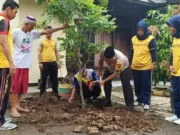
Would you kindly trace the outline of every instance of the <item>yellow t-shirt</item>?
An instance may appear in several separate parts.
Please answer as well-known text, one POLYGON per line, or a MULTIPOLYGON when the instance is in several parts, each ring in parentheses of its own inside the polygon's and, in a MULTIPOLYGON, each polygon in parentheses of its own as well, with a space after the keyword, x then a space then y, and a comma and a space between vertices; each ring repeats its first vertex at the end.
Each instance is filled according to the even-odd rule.
POLYGON ((171 47, 173 54, 173 66, 175 70, 175 73, 170 73, 174 76, 180 76, 180 39, 176 38, 174 38, 172 48, 171 47))
POLYGON ((47 39, 46 38, 44 39, 40 42, 40 46, 42 47, 42 62, 51 62, 56 61, 56 54, 55 56, 56 48, 56 41, 47 39))
POLYGON ((136 37, 138 36, 134 36, 132 39, 132 45, 134 53, 133 56, 132 65, 132 69, 139 70, 147 70, 151 69, 152 61, 151 52, 150 54, 149 44, 154 37, 153 36, 149 36, 147 39, 143 40, 140 40, 136 37))
MULTIPOLYGON (((8 43, 9 41, 11 55, 12 55, 13 47, 12 30, 11 32, 10 28, 9 19, 5 16, 1 14, 0 15, 0 34, 3 34, 8 36, 8 43)), ((0 44, 0 68, 9 68, 9 63, 5 56, 3 50, 2 52, 2 47, 0 44)))

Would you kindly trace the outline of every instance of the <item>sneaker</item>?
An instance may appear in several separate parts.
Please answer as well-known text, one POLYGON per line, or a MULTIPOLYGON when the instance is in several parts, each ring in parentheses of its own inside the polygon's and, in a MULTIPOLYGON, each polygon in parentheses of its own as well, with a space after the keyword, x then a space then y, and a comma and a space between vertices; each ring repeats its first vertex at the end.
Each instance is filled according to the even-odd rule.
POLYGON ((144 110, 149 110, 150 108, 150 106, 146 104, 144 106, 144 110))
POLYGON ((17 126, 17 125, 6 122, 1 126, 0 125, 0 130, 11 130, 16 128, 17 126))
POLYGON ((9 123, 12 121, 12 118, 5 118, 5 120, 8 124, 9 123))
POLYGON ((135 103, 134 101, 134 106, 136 106, 143 105, 143 104, 137 101, 135 103))
POLYGON ((180 117, 179 119, 174 121, 174 123, 180 125, 180 117))
POLYGON ((168 117, 167 117, 164 119, 170 122, 172 122, 178 120, 178 118, 175 114, 174 116, 168 117))

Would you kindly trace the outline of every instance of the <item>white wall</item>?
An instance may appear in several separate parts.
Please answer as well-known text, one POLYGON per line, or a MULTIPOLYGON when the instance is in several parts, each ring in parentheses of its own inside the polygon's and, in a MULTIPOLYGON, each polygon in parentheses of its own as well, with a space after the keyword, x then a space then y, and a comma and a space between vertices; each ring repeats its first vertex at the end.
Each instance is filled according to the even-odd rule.
MULTIPOLYGON (((12 29, 17 27, 17 25, 19 22, 19 13, 17 13, 16 18, 11 21, 11 27, 12 29)), ((5 1, 6 0, 0 0, 0 11, 2 8, 2 6, 5 1)), ((13 0, 16 1, 18 4, 19 2, 19 0, 13 0)))
MULTIPOLYGON (((38 6, 37 3, 34 2, 34 0, 14 0, 19 3, 20 7, 19 11, 16 18, 15 19, 11 21, 11 28, 13 29, 18 27, 23 23, 25 16, 30 15, 34 16, 38 22, 43 20, 42 13, 43 15, 43 10, 45 6, 46 5, 40 6, 38 6)), ((37 59, 38 55, 37 53, 38 47, 37 45, 39 40, 35 40, 33 43, 33 64, 31 69, 30 70, 29 83, 37 83, 39 78, 40 78, 40 73, 38 65, 38 61, 37 59)), ((59 73, 58 75, 59 77, 63 77, 66 76, 67 72, 65 65, 65 59, 61 60, 64 62, 64 66, 61 67, 61 69, 59 69, 59 73)), ((53 39, 57 40, 56 39, 57 37, 64 36, 62 31, 60 31, 53 34, 53 39)), ((52 23, 50 25, 55 28, 56 27, 60 27, 61 25, 60 23, 56 21, 52 21, 52 23)), ((0 0, 0 6, 1 8, 5 0, 0 0)), ((65 52, 60 52, 61 55, 65 55, 65 52)))
MULTIPOLYGON (((25 16, 30 15, 34 16, 35 17, 37 21, 42 21, 43 19, 42 15, 44 11, 43 11, 45 6, 40 6, 35 3, 34 0, 19 0, 20 4, 19 20, 20 24, 22 24, 24 20, 25 16)), ((31 69, 30 70, 30 83, 37 83, 37 82, 40 77, 40 73, 38 65, 38 59, 37 61, 38 55, 37 53, 38 47, 37 45, 39 40, 35 40, 33 44, 33 65, 31 69)), ((59 69, 59 73, 58 75, 59 77, 63 77, 66 76, 67 72, 66 67, 64 66, 59 69)), ((59 36, 63 36, 62 30, 53 34, 53 39, 55 39, 59 36)), ((55 27, 59 27, 62 25, 56 21, 53 21, 50 25, 55 28, 55 27)), ((61 54, 65 55, 64 51, 63 53, 62 51, 61 54)), ((65 62, 65 60, 62 61, 65 62)))

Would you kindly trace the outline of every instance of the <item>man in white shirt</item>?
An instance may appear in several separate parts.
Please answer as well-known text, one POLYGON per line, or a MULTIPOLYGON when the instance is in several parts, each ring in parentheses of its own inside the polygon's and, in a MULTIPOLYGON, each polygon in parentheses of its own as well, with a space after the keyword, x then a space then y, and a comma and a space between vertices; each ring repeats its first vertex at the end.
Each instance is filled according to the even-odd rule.
POLYGON ((102 76, 103 61, 105 61, 107 65, 107 68, 104 73, 103 80, 100 85, 104 85, 105 95, 106 97, 105 106, 111 106, 111 99, 112 83, 112 79, 117 77, 119 75, 122 82, 123 91, 124 95, 125 102, 127 107, 132 107, 132 109, 134 105, 132 104, 134 103, 133 92, 132 87, 130 83, 129 74, 129 62, 127 57, 121 52, 117 50, 110 46, 111 47, 107 47, 103 53, 101 53, 99 63, 99 76, 102 76))
POLYGON ((36 24, 36 20, 34 17, 30 16, 26 16, 23 26, 14 30, 13 31, 13 40, 14 48, 13 57, 13 61, 15 65, 16 69, 16 73, 13 77, 12 80, 11 99, 11 115, 14 117, 19 117, 21 116, 19 112, 29 112, 29 110, 24 108, 20 107, 20 102, 21 96, 22 94, 26 94, 28 89, 29 69, 32 65, 32 44, 34 40, 40 38, 41 35, 45 35, 53 33, 57 31, 65 29, 68 26, 66 25, 65 25, 62 27, 40 31, 33 30, 36 24))

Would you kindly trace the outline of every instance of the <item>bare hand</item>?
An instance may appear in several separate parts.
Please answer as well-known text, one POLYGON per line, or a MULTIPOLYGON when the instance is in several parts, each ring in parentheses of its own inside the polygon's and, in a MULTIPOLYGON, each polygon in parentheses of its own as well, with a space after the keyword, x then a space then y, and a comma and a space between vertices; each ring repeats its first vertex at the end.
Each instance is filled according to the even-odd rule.
POLYGON ((132 69, 132 65, 130 65, 129 68, 132 69))
POLYGON ((63 27, 66 28, 70 26, 68 24, 64 24, 63 27))
POLYGON ((89 90, 92 91, 93 91, 94 82, 91 82, 89 85, 89 90))
POLYGON ((16 70, 16 69, 13 62, 12 62, 9 64, 10 74, 8 75, 13 76, 15 74, 16 70))
POLYGON ((72 104, 74 99, 71 97, 70 97, 68 101, 71 105, 72 104))
POLYGON ((57 65, 58 69, 61 67, 59 62, 57 62, 57 65))
POLYGON ((172 73, 176 73, 176 72, 173 66, 170 66, 170 70, 172 73))
POLYGON ((43 64, 41 62, 39 65, 40 70, 43 70, 43 64))
POLYGON ((156 68, 156 65, 154 64, 152 64, 151 69, 153 72, 156 68))
POLYGON ((95 82, 90 82, 89 86, 92 87, 94 86, 95 82))
POLYGON ((105 82, 104 80, 100 82, 100 85, 104 86, 105 82))

